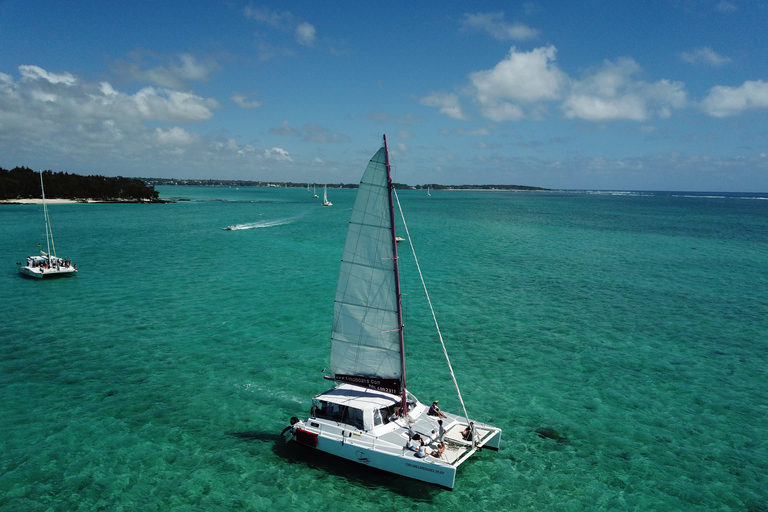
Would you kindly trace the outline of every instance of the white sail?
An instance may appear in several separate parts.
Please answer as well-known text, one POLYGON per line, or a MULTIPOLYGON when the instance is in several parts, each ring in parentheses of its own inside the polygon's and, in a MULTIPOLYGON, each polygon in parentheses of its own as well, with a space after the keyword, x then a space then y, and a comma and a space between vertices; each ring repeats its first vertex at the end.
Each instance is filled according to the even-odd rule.
POLYGON ((361 180, 351 218, 342 260, 335 301, 330 362, 332 378, 389 391, 395 394, 399 394, 398 384, 402 374, 397 294, 395 280, 392 233, 387 179, 386 150, 382 147, 370 161, 361 180))
POLYGON ((324 188, 324 196, 322 205, 325 206, 331 206, 332 204, 327 198, 327 184, 324 188))

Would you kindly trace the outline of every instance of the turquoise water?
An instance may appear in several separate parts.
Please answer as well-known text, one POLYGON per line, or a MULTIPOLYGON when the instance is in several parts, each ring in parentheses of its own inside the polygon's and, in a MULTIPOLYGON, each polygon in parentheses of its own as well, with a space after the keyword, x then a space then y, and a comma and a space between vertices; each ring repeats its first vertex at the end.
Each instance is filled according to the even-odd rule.
MULTIPOLYGON (((312 396, 328 388, 321 374, 327 363, 336 278, 355 190, 329 190, 332 208, 324 208, 303 189, 158 187, 162 197, 184 197, 179 203, 151 205, 84 204, 49 205, 58 255, 78 263, 79 276, 40 282, 21 277, 15 266, 45 242, 40 205, 2 205, 0 212, 0 510, 365 510, 768 510, 768 442, 768 195, 535 193, 443 191, 399 193, 414 243, 470 415, 503 428, 502 450, 482 452, 461 466, 452 492, 323 457, 297 444, 284 445, 279 436, 291 416, 306 416, 312 396), (539 438, 534 429, 554 428, 563 439, 539 438), (230 223, 245 229, 224 230, 230 223)), ((439 398, 445 410, 460 408, 408 253, 402 254, 409 389, 424 402, 439 398)))

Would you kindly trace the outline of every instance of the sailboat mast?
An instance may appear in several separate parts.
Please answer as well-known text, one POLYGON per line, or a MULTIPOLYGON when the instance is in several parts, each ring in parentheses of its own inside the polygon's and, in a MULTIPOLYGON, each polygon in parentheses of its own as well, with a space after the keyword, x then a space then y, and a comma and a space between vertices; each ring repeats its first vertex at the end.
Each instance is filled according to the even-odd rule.
POLYGON ((397 301, 397 308, 398 326, 400 349, 401 375, 402 404, 403 416, 407 416, 408 411, 407 406, 406 378, 405 369, 405 356, 403 326, 400 283, 395 224, 395 217, 393 197, 393 186, 391 176, 391 167, 389 157, 386 135, 383 135, 386 160, 387 179, 391 232, 395 280, 395 289, 397 301))
POLYGON ((47 208, 45 197, 43 179, 43 174, 42 169, 40 172, 41 190, 43 204, 45 225, 46 232, 47 250, 48 258, 50 262, 51 248, 51 240, 52 234, 50 231, 50 225, 47 208))

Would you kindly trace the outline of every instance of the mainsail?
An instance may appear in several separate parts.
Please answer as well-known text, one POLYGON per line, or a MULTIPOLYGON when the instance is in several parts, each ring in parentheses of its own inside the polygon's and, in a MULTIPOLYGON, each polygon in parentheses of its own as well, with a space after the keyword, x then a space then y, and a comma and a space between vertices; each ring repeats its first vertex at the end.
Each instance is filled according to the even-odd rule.
POLYGON ((361 180, 351 218, 343 255, 335 300, 330 362, 331 378, 400 395, 402 390, 403 370, 401 323, 394 228, 389 187, 388 158, 385 138, 385 144, 370 161, 361 180))

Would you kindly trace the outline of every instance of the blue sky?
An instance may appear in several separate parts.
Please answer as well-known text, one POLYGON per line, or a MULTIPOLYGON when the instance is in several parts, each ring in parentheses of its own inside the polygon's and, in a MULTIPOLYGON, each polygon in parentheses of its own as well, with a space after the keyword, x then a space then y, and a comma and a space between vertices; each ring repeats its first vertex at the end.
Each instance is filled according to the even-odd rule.
POLYGON ((514 184, 573 189, 726 191, 768 191, 768 2, 735 0, 467 2, 241 2, 237 1, 81 2, 0 0, 0 165, 111 176, 242 179, 320 183, 355 183, 387 133, 398 183, 514 184))

